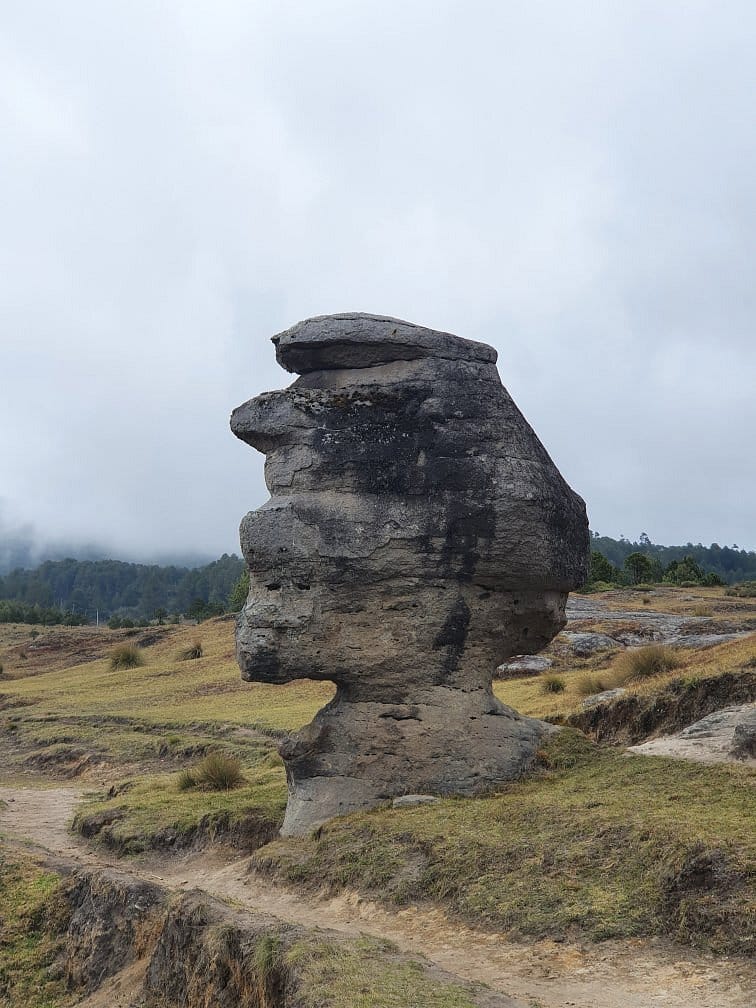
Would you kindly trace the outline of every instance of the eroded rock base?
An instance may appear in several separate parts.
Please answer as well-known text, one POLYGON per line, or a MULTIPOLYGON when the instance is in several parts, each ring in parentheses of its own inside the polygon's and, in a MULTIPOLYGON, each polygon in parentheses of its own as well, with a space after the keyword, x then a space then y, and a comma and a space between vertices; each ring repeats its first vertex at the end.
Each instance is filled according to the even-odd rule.
POLYGON ((282 744, 280 751, 287 764, 289 799, 281 835, 302 835, 334 816, 374 807, 395 797, 410 793, 472 796, 493 790, 498 783, 520 778, 532 764, 541 739, 555 729, 539 720, 523 716, 498 701, 488 689, 465 690, 437 687, 426 690, 416 703, 349 702, 347 691, 339 690, 334 700, 314 717, 314 721, 282 744))

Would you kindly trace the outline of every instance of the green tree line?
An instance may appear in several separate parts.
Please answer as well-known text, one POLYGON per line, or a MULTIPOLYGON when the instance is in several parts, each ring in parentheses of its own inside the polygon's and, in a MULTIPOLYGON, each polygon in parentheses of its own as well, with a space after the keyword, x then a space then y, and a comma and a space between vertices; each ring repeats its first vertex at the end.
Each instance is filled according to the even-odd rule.
POLYGON ((31 612, 52 611, 71 614, 93 622, 97 613, 101 621, 114 617, 136 620, 150 619, 159 614, 180 613, 197 616, 226 611, 230 597, 244 570, 244 563, 238 556, 225 554, 217 560, 198 568, 136 564, 113 560, 74 560, 47 561, 32 570, 16 569, 0 578, 0 599, 28 607, 31 612))
MULTIPOLYGON (((756 579, 756 552, 740 549, 737 545, 721 546, 716 542, 708 546, 689 543, 678 546, 664 546, 652 543, 646 534, 642 533, 637 541, 630 541, 621 536, 618 540, 592 532, 591 550, 600 554, 618 571, 624 571, 627 558, 637 552, 652 562, 653 568, 648 577, 640 580, 662 580, 669 571, 668 580, 693 581, 698 579, 692 574, 693 566, 705 575, 716 575, 722 583, 730 584, 756 579), (688 566, 691 576, 687 577, 682 569, 675 575, 676 565, 688 566)), ((591 580, 612 580, 609 578, 596 578, 591 580)))

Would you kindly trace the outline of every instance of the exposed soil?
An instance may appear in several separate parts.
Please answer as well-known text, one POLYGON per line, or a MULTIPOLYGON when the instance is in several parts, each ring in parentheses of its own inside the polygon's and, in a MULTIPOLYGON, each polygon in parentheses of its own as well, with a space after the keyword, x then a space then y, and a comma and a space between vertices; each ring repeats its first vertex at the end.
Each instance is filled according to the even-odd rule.
MULTIPOLYGON (((395 942, 403 952, 421 955, 460 979, 481 982, 516 999, 515 1005, 548 1008, 638 1008, 750 1008, 756 991, 756 973, 745 962, 690 952, 657 940, 610 941, 595 945, 543 940, 526 944, 510 941, 502 934, 475 929, 451 920, 439 909, 419 905, 392 912, 352 893, 317 900, 251 872, 249 861, 218 847, 186 856, 148 856, 129 863, 130 874, 178 892, 200 886, 203 891, 226 902, 309 928, 325 927, 352 937, 364 933, 395 942)), ((74 787, 37 788, 8 785, 0 787, 0 829, 17 843, 31 844, 46 853, 86 867, 122 865, 116 859, 92 850, 69 833, 66 827, 82 794, 74 787)), ((122 974, 82 1004, 90 1008, 128 1004, 129 980, 122 974)), ((133 967, 133 994, 141 981, 138 967, 133 967)))

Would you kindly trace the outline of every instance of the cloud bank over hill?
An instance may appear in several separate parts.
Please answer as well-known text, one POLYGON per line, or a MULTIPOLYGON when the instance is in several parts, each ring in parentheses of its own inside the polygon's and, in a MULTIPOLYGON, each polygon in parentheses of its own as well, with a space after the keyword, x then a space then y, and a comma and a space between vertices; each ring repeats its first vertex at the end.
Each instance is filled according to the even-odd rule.
POLYGON ((5 198, 1 233, 0 460, 8 521, 33 524, 41 538, 104 543, 118 556, 191 550, 210 556, 236 549, 240 515, 266 500, 261 463, 227 431, 229 410, 251 396, 288 382, 274 361, 269 335, 309 315, 348 310, 388 313, 496 345, 502 379, 570 483, 586 498, 593 529, 633 537, 646 530, 656 542, 721 541, 755 546, 753 432, 756 427, 754 305, 756 10, 747 2, 591 3, 396 2, 216 3, 57 4, 30 0, 0 14, 0 150, 5 198))

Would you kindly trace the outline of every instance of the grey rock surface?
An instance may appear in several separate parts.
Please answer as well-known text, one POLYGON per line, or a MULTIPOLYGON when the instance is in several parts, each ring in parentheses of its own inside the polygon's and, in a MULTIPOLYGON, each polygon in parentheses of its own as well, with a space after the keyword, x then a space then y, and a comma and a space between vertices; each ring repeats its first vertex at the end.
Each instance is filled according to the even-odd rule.
POLYGON ((522 678, 537 675, 554 665, 552 659, 539 655, 530 656, 517 656, 502 663, 496 670, 496 677, 500 679, 507 679, 522 678))
POLYGON ((626 689, 621 687, 605 690, 587 697, 582 702, 582 707, 585 709, 594 707, 617 699, 627 693, 626 689))
POLYGON ((726 642, 736 640, 748 635, 746 631, 738 633, 688 634, 671 638, 670 643, 682 648, 688 648, 701 650, 713 647, 726 642))
POLYGON ((372 806, 406 792, 472 795, 523 773, 548 726, 502 705, 490 690, 495 668, 508 657, 538 652, 564 627, 566 594, 585 580, 589 545, 584 503, 571 491, 500 381, 493 348, 393 319, 351 314, 308 319, 274 338, 280 363, 301 375, 289 388, 257 396, 234 411, 230 425, 237 436, 265 454, 270 501, 241 521, 241 545, 250 573, 250 594, 237 622, 237 652, 243 679, 281 684, 299 678, 332 680, 338 693, 310 724, 281 744, 289 782, 289 801, 282 833, 302 834, 332 816, 372 806))
POLYGON ((742 762, 756 767, 756 704, 748 703, 728 707, 714 712, 688 726, 678 733, 659 737, 629 748, 628 751, 645 755, 666 756, 706 763, 742 762))
POLYGON ((621 646, 615 639, 605 634, 589 632, 569 632, 565 631, 560 639, 567 643, 572 653, 579 657, 587 657, 598 652, 617 648, 621 646))
POLYGON ((407 807, 414 807, 419 805, 432 804, 439 801, 438 797, 432 795, 416 794, 408 794, 394 798, 391 806, 400 808, 407 807))

